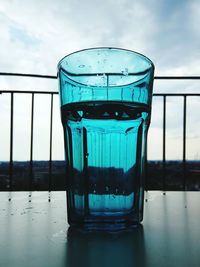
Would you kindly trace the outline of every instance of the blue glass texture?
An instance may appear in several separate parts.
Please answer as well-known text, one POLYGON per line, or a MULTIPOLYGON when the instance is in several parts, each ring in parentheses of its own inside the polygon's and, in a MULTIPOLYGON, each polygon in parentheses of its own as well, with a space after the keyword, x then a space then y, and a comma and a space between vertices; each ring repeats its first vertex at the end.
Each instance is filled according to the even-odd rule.
POLYGON ((59 88, 61 107, 61 114, 64 131, 66 159, 68 171, 68 188, 67 192, 68 220, 71 225, 76 224, 91 228, 106 228, 121 227, 138 224, 142 220, 143 214, 144 174, 145 169, 147 133, 150 121, 153 75, 154 68, 152 62, 140 54, 127 50, 112 48, 96 48, 76 52, 62 59, 58 65, 59 88))

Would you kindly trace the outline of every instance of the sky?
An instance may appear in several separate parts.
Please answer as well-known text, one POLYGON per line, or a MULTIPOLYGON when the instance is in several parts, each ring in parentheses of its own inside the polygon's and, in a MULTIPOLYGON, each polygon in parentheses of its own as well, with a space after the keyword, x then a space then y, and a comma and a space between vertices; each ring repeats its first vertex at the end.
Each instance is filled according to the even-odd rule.
MULTIPOLYGON (((0 0, 0 72, 14 72, 56 75, 58 61, 64 56, 70 53, 84 48, 101 46, 118 47, 134 50, 148 56, 155 64, 155 75, 200 75, 200 66, 199 62, 200 56, 200 0, 162 0, 158 1, 154 0, 89 0, 59 0, 55 1, 51 0, 0 0)), ((30 107, 31 99, 26 95, 15 97, 14 122, 14 160, 26 160, 29 156, 30 130, 30 107)), ((182 159, 182 117, 183 101, 179 98, 169 98, 167 102, 167 159, 182 159)), ((49 108, 50 98, 37 97, 36 102, 37 107, 35 111, 34 132, 34 159, 46 159, 48 155, 48 147, 49 141, 48 132, 49 108)), ((187 114, 187 159, 200 159, 200 123, 198 118, 200 99, 198 97, 188 99, 187 114)), ((152 123, 149 131, 148 154, 149 159, 160 159, 162 155, 162 103, 159 98, 153 100, 152 123)), ((57 91, 57 80, 34 79, 0 76, 0 89, 44 90, 57 91)), ((9 160, 9 97, 3 93, 0 97, 0 160, 9 160)), ((194 92, 199 93, 199 81, 154 81, 154 92, 194 92)), ((59 114, 59 102, 55 96, 54 105, 53 154, 53 159, 64 159, 62 129, 59 114)))

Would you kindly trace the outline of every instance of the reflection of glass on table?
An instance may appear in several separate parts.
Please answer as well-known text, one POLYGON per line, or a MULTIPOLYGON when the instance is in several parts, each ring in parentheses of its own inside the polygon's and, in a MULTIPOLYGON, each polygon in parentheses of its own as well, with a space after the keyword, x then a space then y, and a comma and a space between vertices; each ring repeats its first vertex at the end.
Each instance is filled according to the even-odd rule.
POLYGON ((119 267, 124 266, 128 267, 137 266, 145 266, 144 247, 143 226, 139 224, 139 227, 131 229, 131 230, 114 233, 90 232, 85 232, 75 229, 71 227, 68 229, 67 240, 67 266, 74 267, 78 266, 87 267, 94 266, 98 267, 105 266, 112 266, 119 267))

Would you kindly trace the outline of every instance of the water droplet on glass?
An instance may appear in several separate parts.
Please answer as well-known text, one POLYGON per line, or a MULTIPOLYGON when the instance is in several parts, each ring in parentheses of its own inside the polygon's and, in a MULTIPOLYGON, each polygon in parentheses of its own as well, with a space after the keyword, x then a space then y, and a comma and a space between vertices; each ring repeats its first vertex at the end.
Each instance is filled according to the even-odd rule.
POLYGON ((129 72, 128 73, 128 68, 125 68, 122 72, 122 73, 124 76, 128 76, 129 72))
POLYGON ((125 131, 125 135, 126 134, 131 131, 134 130, 135 127, 130 127, 125 131))
POLYGON ((105 84, 107 80, 106 78, 106 74, 102 74, 104 75, 101 75, 102 83, 105 84))

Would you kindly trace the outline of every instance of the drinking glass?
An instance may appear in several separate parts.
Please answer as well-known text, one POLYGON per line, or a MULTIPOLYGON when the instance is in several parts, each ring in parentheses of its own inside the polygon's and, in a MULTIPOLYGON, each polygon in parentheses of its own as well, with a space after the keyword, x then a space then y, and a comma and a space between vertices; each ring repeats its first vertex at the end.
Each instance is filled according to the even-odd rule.
POLYGON ((137 225, 143 220, 144 183, 146 159, 146 151, 147 133, 150 122, 154 66, 148 58, 141 54, 128 50, 116 48, 103 47, 81 50, 68 55, 61 60, 58 65, 59 92, 61 109, 61 118, 64 130, 65 154, 67 169, 67 200, 68 220, 69 224, 91 229, 105 229, 114 230, 137 225))

